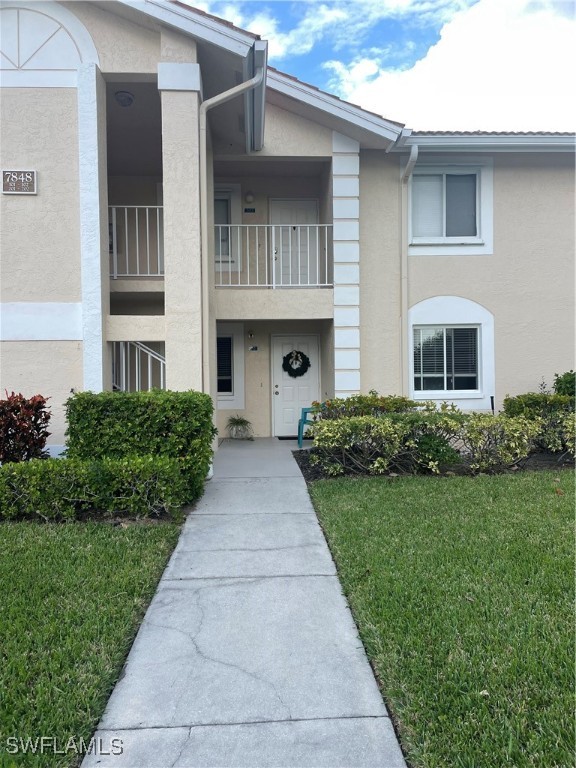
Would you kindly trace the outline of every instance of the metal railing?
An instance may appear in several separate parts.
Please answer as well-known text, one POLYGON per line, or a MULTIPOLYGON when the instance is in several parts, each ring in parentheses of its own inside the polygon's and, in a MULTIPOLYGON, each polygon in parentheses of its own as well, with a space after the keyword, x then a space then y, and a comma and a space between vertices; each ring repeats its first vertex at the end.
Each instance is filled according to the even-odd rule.
POLYGON ((148 391, 152 389, 165 389, 166 364, 164 356, 141 342, 127 341, 113 342, 112 375, 113 389, 117 391, 148 391))
POLYGON ((109 238, 110 274, 112 278, 139 277, 156 277, 164 275, 163 222, 163 208, 159 206, 110 206, 109 211, 109 238))
POLYGON ((215 279, 217 287, 270 287, 275 288, 298 287, 326 287, 332 285, 332 225, 301 225, 285 224, 279 225, 215 225, 215 279))

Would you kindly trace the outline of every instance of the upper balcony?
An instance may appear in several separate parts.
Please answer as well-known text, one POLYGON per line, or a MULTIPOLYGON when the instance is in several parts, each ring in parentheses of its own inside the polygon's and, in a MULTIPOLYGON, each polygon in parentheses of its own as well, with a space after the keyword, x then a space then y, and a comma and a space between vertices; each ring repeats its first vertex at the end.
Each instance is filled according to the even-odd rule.
MULTIPOLYGON (((215 287, 220 288, 324 288, 332 286, 332 224, 287 224, 243 225, 232 224, 214 226, 214 247, 215 287)), ((144 282, 149 291, 153 280, 164 277, 163 210, 162 206, 109 206, 109 241, 110 277, 124 285, 126 280, 144 282)))

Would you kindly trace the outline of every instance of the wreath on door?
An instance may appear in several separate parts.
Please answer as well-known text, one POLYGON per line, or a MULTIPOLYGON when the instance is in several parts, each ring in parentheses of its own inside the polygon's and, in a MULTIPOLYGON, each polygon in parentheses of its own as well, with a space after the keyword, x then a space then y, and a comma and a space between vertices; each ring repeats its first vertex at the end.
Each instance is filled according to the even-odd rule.
POLYGON ((309 369, 311 365, 310 360, 306 354, 298 350, 293 350, 283 357, 282 369, 292 378, 297 378, 303 376, 309 369))

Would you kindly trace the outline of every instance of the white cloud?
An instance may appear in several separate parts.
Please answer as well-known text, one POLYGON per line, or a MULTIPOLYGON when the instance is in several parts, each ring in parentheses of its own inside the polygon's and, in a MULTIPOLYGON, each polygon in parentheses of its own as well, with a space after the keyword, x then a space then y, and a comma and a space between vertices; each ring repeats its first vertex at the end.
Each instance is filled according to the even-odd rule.
POLYGON ((458 13, 442 27, 440 41, 430 48, 425 57, 404 71, 387 71, 374 65, 374 58, 358 58, 349 65, 340 60, 328 62, 324 65, 331 73, 330 89, 354 103, 420 130, 574 130, 576 123, 573 89, 573 76, 576 69, 576 37, 575 22, 567 3, 550 0, 531 2, 527 0, 481 0, 476 5, 458 13))

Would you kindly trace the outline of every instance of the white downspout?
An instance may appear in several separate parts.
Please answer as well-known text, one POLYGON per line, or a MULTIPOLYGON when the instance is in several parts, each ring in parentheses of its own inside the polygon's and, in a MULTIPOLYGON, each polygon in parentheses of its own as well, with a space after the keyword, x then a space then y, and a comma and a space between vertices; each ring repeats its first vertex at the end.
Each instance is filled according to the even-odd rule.
POLYGON ((408 182, 411 176, 418 157, 418 145, 412 145, 409 158, 401 177, 401 209, 402 213, 401 252, 401 370, 402 394, 406 396, 409 394, 408 369, 409 371, 408 350, 409 346, 408 341, 409 330, 408 325, 408 200, 408 182))
POLYGON ((199 166, 200 174, 200 205, 201 227, 201 264, 202 298, 201 316, 202 328, 202 373, 203 391, 209 393, 210 389, 209 362, 209 326, 207 314, 209 310, 209 280, 210 268, 208 256, 209 250, 208 215, 207 147, 207 113, 210 109, 230 100, 243 93, 255 88, 262 82, 264 75, 264 68, 261 67, 257 69, 254 77, 238 85, 203 102, 200 106, 199 112, 200 150, 199 166))

